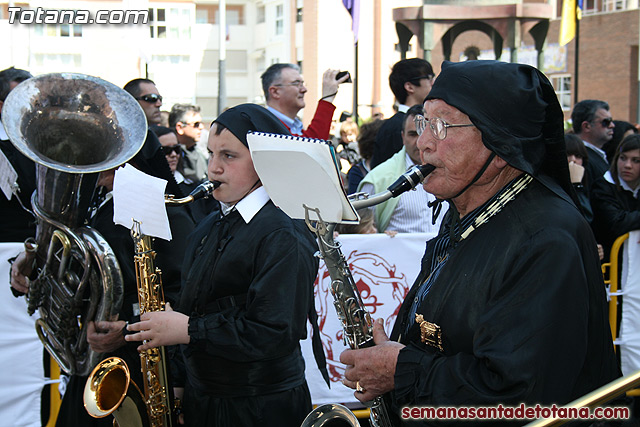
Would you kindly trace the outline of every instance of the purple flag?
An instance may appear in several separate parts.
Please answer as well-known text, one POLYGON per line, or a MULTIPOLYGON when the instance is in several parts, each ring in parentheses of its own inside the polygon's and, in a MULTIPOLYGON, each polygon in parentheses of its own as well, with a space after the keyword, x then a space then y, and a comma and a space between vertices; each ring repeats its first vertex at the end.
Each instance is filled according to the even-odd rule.
POLYGON ((354 40, 356 44, 358 40, 359 19, 360 11, 360 0, 341 0, 344 6, 352 17, 352 29, 354 36, 354 40))

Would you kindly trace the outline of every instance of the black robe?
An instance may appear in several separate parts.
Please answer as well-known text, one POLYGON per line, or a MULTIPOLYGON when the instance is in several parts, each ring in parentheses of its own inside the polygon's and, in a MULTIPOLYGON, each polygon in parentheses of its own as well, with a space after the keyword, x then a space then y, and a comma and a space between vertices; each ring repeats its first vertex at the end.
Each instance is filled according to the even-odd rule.
POLYGON ((609 168, 609 165, 607 161, 601 157, 600 153, 596 152, 592 147, 585 146, 588 154, 588 158, 585 165, 585 179, 584 179, 587 192, 589 194, 591 193, 593 184, 605 174, 609 168))
POLYGON ((602 244, 605 252, 605 262, 609 260, 611 248, 615 240, 620 236, 634 230, 640 229, 640 202, 630 191, 623 189, 619 189, 613 184, 608 182, 603 176, 593 183, 591 191, 591 202, 594 213, 594 219, 592 223, 592 227, 597 241, 602 244))
POLYGON ((298 340, 306 338, 306 318, 313 300, 313 283, 317 274, 318 260, 314 257, 317 247, 312 235, 302 221, 294 221, 268 201, 247 224, 236 210, 221 219, 219 212, 212 214, 200 223, 190 238, 191 244, 187 251, 184 263, 183 288, 178 310, 190 316, 189 325, 190 344, 181 346, 186 370, 184 409, 186 423, 195 426, 298 426, 311 409, 310 398, 304 375, 304 363, 298 340))
POLYGON ((34 216, 23 208, 32 209, 31 204, 31 197, 36 188, 36 170, 35 163, 24 155, 12 145, 9 140, 0 140, 0 149, 7 158, 15 170, 18 176, 17 181, 20 189, 19 194, 19 199, 14 194, 9 201, 1 190, 0 193, 0 242, 22 242, 29 237, 35 237, 36 225, 34 216))
POLYGON ((398 112, 383 123, 376 135, 371 162, 371 167, 372 169, 392 157, 392 156, 403 148, 402 132, 404 120, 406 119, 406 114, 402 112, 398 112))
MULTIPOLYGON (((573 204, 534 181, 501 211, 450 250, 447 261, 423 302, 418 306, 417 313, 441 327, 444 352, 422 343, 415 320, 406 318, 417 289, 430 273, 433 246, 428 243, 420 275, 404 301, 391 337, 406 345, 399 354, 395 375, 395 388, 389 397, 397 414, 406 405, 434 406, 484 406, 507 405, 564 404, 620 376, 613 349, 610 331, 605 312, 605 291, 594 239, 588 225, 573 204), (413 325, 405 334, 407 324, 413 325)), ((460 425, 472 425, 467 420, 460 425)))

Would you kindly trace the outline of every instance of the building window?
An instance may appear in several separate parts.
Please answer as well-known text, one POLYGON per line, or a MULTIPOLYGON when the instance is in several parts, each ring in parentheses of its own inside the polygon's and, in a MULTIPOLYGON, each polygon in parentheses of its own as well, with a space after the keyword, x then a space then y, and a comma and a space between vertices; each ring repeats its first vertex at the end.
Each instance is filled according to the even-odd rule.
POLYGON ((583 2, 583 6, 582 13, 585 15, 594 14, 598 12, 597 5, 597 0, 584 0, 583 2))
POLYGON ((266 64, 265 58, 263 55, 256 60, 256 69, 260 72, 264 71, 266 68, 265 62, 266 64))
MULTIPOLYGON (((226 50, 226 65, 227 71, 236 72, 248 72, 248 55, 246 50, 226 50)), ((200 64, 200 71, 217 71, 219 68, 219 50, 205 50, 200 64)))
POLYGON ((625 10, 627 9, 627 1, 625 0, 604 0, 603 3, 603 8, 605 12, 612 12, 616 11, 625 10))
MULTIPOLYGON (((196 23, 201 24, 205 23, 212 24, 217 24, 219 20, 219 5, 196 5, 196 23)), ((226 25, 245 25, 245 11, 243 5, 228 5, 226 8, 226 25)))
POLYGON ((174 7, 172 8, 149 8, 149 21, 150 37, 158 39, 191 39, 192 9, 184 7, 174 7))
POLYGON ((296 15, 296 22, 303 22, 303 10, 300 6, 300 8, 297 8, 296 15))
POLYGON ((36 53, 34 55, 35 65, 38 67, 43 67, 50 70, 57 70, 55 69, 63 70, 78 69, 82 66, 81 55, 79 54, 48 54, 36 53))
POLYGON ((196 24, 205 24, 212 23, 210 20, 214 19, 209 17, 211 15, 210 11, 213 7, 197 5, 196 8, 196 24))
POLYGON ((82 26, 77 24, 61 24, 57 25, 51 24, 36 24, 34 27, 34 33, 36 36, 59 37, 68 37, 75 38, 82 37, 82 26))
POLYGON ((276 6, 275 30, 275 34, 278 35, 282 35, 284 32, 284 6, 281 4, 276 6))
POLYGON ((256 22, 259 23, 264 23, 266 18, 265 15, 265 7, 264 5, 261 5, 257 6, 257 17, 256 22))
POLYGON ((553 86, 563 111, 571 111, 571 76, 567 74, 568 75, 555 75, 551 76, 551 82, 553 86))
POLYGON ((227 50, 227 70, 234 72, 248 72, 248 56, 246 50, 227 50))
POLYGON ((152 62, 155 64, 169 65, 173 65, 188 64, 190 61, 190 55, 152 55, 152 62))

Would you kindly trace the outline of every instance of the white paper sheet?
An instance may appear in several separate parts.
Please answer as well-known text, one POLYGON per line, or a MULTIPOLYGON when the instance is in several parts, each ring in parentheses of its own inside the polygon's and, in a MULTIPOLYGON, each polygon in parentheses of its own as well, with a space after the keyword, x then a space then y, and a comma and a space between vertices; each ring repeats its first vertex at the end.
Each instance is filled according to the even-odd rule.
POLYGON ((167 184, 166 180, 147 175, 128 164, 121 168, 117 169, 115 173, 113 193, 114 203, 114 222, 131 229, 133 224, 133 219, 141 223, 141 230, 142 234, 168 240, 172 239, 164 198, 164 192, 167 184))
POLYGON ((0 188, 7 198, 10 201, 14 191, 18 188, 17 181, 18 176, 15 170, 5 155, 1 150, 0 153, 0 188))
MULTIPOLYGON (((359 217, 348 200, 340 181, 340 177, 329 147, 324 141, 290 136, 259 133, 248 133, 247 138, 255 169, 272 201, 293 219, 305 219, 305 205, 310 208, 319 210, 322 218, 325 222, 338 223, 359 223, 359 217)), ((310 219, 314 220, 318 219, 315 212, 309 212, 310 219)))

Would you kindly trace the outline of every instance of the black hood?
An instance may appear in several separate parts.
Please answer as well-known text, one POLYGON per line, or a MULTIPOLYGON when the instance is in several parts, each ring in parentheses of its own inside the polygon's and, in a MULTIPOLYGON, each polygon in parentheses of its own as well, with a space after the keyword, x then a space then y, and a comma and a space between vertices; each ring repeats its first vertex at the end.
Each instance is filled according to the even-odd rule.
POLYGON ((440 99, 467 115, 481 132, 484 145, 512 166, 530 174, 558 193, 558 188, 550 183, 549 179, 559 185, 575 202, 575 194, 570 181, 564 139, 563 114, 553 87, 543 73, 529 65, 496 61, 477 60, 454 63, 445 61, 427 99, 440 99))

